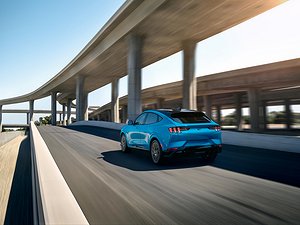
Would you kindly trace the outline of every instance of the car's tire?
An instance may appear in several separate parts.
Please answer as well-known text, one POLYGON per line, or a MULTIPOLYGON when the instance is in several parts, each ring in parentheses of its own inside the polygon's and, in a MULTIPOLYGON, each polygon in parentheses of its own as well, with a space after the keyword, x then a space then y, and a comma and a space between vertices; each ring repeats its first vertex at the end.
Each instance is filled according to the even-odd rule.
POLYGON ((121 136, 120 146, 121 144, 121 151, 125 153, 129 152, 130 150, 128 147, 126 137, 123 133, 121 136))
POLYGON ((152 161, 155 164, 161 164, 163 161, 163 153, 161 149, 160 142, 159 144, 158 140, 154 139, 151 143, 150 148, 150 153, 152 161))
POLYGON ((217 155, 217 151, 215 150, 210 150, 206 152, 202 155, 202 159, 206 162, 210 163, 214 162, 215 158, 216 160, 217 155))

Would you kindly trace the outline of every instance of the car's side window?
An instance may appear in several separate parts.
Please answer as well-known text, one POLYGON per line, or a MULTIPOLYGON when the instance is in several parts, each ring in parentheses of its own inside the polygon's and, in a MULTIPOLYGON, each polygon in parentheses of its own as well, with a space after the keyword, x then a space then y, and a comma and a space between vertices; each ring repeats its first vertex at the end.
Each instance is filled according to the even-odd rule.
POLYGON ((145 124, 146 113, 141 114, 137 119, 136 119, 134 124, 138 125, 142 125, 145 124))
POLYGON ((157 123, 159 120, 159 118, 157 114, 153 113, 148 113, 145 123, 146 124, 150 124, 157 123))
POLYGON ((158 122, 160 122, 163 118, 162 117, 158 115, 158 122))

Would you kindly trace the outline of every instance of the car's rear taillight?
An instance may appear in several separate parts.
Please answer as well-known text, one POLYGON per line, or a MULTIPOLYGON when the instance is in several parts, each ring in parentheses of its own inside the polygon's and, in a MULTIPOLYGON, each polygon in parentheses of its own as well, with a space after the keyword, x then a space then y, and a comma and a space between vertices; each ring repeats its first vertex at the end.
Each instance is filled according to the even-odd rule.
POLYGON ((211 126, 213 127, 209 127, 209 129, 217 131, 220 131, 221 129, 221 127, 219 126, 211 126))
POLYGON ((180 131, 179 127, 170 127, 169 130, 170 133, 180 133, 180 131))
POLYGON ((168 128, 169 132, 172 133, 181 133, 182 131, 186 131, 190 129, 191 128, 183 127, 172 127, 168 128))

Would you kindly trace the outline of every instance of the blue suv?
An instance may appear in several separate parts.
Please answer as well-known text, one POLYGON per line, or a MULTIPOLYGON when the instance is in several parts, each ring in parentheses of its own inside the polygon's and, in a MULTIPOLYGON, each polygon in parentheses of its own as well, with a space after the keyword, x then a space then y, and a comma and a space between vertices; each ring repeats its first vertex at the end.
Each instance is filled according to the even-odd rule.
POLYGON ((121 148, 123 152, 127 152, 132 148, 150 151, 153 163, 157 164, 162 162, 165 157, 171 157, 177 155, 201 155, 204 160, 211 162, 215 159, 218 153, 221 152, 222 147, 220 126, 215 122, 206 116, 203 112, 187 110, 158 109, 160 110, 149 110, 145 111, 138 116, 135 121, 129 120, 127 125, 124 126, 121 130, 121 148))

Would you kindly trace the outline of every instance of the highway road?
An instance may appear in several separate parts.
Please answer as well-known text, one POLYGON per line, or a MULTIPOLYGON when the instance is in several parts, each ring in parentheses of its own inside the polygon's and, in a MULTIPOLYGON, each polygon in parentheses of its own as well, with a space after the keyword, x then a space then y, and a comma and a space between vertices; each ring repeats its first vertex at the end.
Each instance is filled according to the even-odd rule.
POLYGON ((64 177, 90 224, 300 224, 300 158, 298 154, 225 145, 223 151, 212 165, 207 165, 199 159, 176 159, 168 161, 163 165, 153 165, 146 152, 136 151, 127 154, 120 152, 120 148, 117 131, 92 127, 72 127, 72 129, 48 126, 40 126, 39 130, 64 177))

